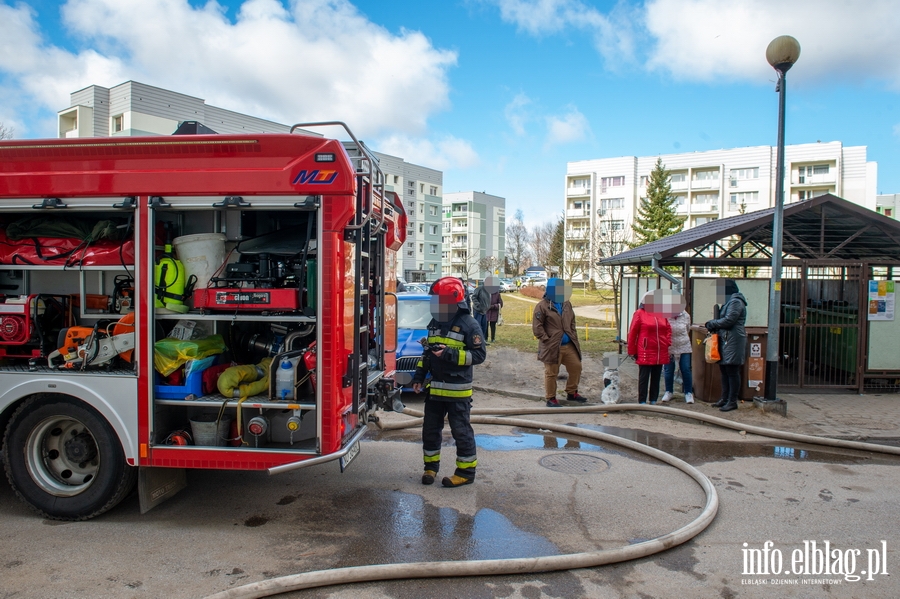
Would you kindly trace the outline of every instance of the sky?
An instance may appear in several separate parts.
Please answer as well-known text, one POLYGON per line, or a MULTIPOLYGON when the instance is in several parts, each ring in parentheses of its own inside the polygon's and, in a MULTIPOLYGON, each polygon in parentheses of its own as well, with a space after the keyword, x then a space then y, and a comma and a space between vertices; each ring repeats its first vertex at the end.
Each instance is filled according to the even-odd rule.
POLYGON ((878 162, 878 193, 900 193, 900 11, 895 0, 659 0, 609 2, 577 0, 85 0, 17 2, 0 0, 0 124, 13 129, 17 138, 56 137, 56 112, 70 105, 70 93, 93 84, 109 87, 131 80, 203 98, 208 104, 287 124, 324 120, 342 120, 373 149, 443 172, 443 192, 480 191, 506 198, 508 220, 521 209, 528 227, 555 220, 563 209, 566 162, 621 156, 644 156, 776 144, 778 109, 774 72, 765 59, 766 45, 778 35, 793 35, 801 45, 801 56, 787 77, 786 144, 840 141, 848 146, 868 146, 868 160, 878 162))

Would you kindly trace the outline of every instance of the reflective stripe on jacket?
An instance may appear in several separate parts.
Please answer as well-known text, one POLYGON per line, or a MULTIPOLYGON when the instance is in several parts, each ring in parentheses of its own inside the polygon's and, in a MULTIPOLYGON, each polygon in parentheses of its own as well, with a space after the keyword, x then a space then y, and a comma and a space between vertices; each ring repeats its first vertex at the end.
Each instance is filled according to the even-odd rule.
POLYGON ((413 379, 414 383, 424 383, 426 374, 430 372, 432 377, 429 383, 429 396, 431 400, 454 401, 468 400, 472 395, 473 366, 485 361, 486 353, 481 327, 467 311, 459 310, 450 323, 441 323, 433 319, 429 324, 427 341, 429 345, 441 344, 446 346, 439 357, 426 349, 418 363, 413 379))

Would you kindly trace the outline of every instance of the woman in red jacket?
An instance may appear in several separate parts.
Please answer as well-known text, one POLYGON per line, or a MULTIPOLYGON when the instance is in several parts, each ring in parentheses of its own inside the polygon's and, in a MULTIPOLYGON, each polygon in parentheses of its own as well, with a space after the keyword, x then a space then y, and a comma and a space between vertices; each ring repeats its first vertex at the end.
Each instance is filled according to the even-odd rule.
POLYGON ((638 309, 633 315, 628 336, 628 354, 634 358, 639 368, 638 404, 645 404, 649 396, 651 406, 655 405, 659 396, 660 378, 663 366, 669 362, 669 347, 671 343, 671 327, 666 316, 659 311, 662 307, 662 300, 655 295, 661 295, 661 290, 651 290, 644 295, 638 309))

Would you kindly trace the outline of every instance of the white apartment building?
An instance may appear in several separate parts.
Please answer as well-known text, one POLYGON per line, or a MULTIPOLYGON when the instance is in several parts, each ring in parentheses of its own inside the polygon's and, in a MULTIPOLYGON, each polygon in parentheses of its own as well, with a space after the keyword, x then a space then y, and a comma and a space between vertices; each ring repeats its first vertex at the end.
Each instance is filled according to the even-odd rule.
POLYGON ((898 209, 900 209, 900 194, 876 195, 876 212, 883 215, 896 219, 900 218, 900 213, 898 213, 898 209))
MULTIPOLYGON (((592 266, 597 251, 571 251, 575 248, 596 246, 601 233, 610 230, 630 231, 639 204, 644 197, 648 178, 659 157, 671 174, 671 186, 679 214, 685 217, 685 229, 707 222, 774 206, 777 148, 773 145, 699 152, 638 157, 631 156, 568 162, 565 181, 566 257, 583 261, 581 269, 567 264, 567 271, 581 273, 573 275, 573 281, 597 278, 592 266)), ((789 145, 785 147, 785 203, 794 202, 830 193, 873 210, 876 206, 877 163, 866 161, 866 146, 845 147, 841 142, 789 145)))
MULTIPOLYGON (((171 135, 184 121, 196 121, 219 134, 262 133, 289 133, 291 126, 262 119, 209 105, 203 99, 133 81, 128 81, 110 88, 93 85, 69 94, 71 106, 58 112, 58 134, 60 138, 159 135, 171 135)), ((406 162, 403 158, 374 152, 385 175, 385 186, 387 190, 396 192, 403 202, 408 215, 407 241, 397 262, 397 276, 410 281, 433 281, 441 276, 442 172, 406 162)))
POLYGON ((442 276, 442 223, 443 217, 442 192, 442 172, 437 170, 408 163, 401 158, 376 152, 382 169, 386 174, 386 189, 397 193, 403 202, 407 217, 407 239, 398 258, 398 276, 402 276, 407 282, 432 282, 442 276))
POLYGON ((443 194, 443 235, 442 272, 443 276, 453 276, 468 279, 481 279, 495 272, 502 272, 502 266, 505 260, 505 198, 495 196, 481 192, 458 192, 443 194))

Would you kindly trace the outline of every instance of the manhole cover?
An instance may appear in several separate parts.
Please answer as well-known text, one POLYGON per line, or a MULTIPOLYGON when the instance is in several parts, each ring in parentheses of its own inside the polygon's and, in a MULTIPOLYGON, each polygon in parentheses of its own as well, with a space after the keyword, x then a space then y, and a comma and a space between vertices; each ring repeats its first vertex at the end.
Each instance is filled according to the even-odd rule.
POLYGON ((564 473, 580 475, 585 474, 591 474, 603 472, 610 468, 610 464, 607 460, 592 455, 577 453, 557 453, 543 457, 539 462, 542 466, 551 470, 564 473))

